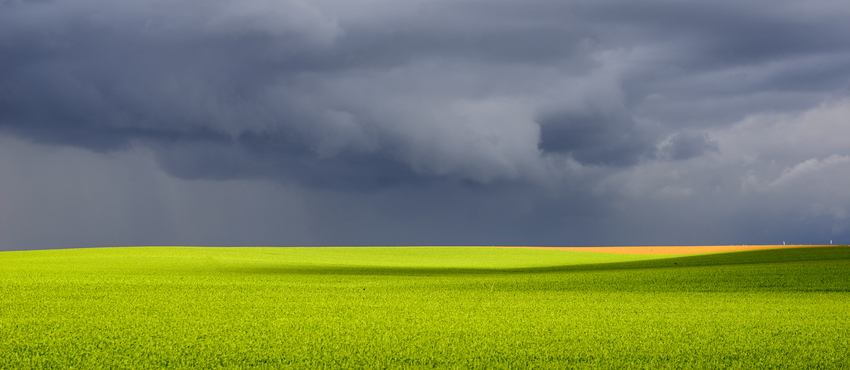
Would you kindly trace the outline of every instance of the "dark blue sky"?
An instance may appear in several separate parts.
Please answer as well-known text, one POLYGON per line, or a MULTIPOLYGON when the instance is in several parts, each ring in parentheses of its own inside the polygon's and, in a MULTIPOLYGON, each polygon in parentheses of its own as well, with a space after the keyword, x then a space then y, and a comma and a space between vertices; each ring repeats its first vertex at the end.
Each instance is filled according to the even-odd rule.
POLYGON ((850 243, 850 21, 850 4, 843 1, 442 1, 0 0, 0 250, 121 245, 647 245, 850 243))

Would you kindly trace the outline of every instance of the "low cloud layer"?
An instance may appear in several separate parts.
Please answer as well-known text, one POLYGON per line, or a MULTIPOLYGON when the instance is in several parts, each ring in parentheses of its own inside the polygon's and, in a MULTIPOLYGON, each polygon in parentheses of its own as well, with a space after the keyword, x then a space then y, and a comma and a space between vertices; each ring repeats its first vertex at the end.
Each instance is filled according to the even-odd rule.
POLYGON ((850 239, 850 194, 846 190, 850 107, 850 7, 840 2, 762 2, 494 1, 197 1, 12 0, 0 2, 0 165, 0 246, 4 249, 98 245, 179 244, 245 245, 488 244, 601 245, 617 244, 816 243, 850 239), (103 189, 103 197, 86 198, 91 187, 103 189), (100 222, 113 225, 108 232, 96 227, 100 222), (137 177, 146 187, 123 179, 137 177))

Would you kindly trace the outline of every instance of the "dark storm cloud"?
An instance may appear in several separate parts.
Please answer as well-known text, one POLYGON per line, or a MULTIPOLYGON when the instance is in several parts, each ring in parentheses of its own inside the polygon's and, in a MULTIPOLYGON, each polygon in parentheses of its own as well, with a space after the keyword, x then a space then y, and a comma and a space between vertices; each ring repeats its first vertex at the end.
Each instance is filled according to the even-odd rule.
POLYGON ((641 159, 653 157, 655 149, 655 139, 651 133, 640 130, 632 118, 627 115, 614 113, 606 114, 601 112, 577 113, 570 112, 546 117, 540 120, 541 130, 540 148, 545 152, 566 153, 579 162, 586 165, 619 166, 631 166, 637 164, 641 159))
MULTIPOLYGON (((279 163, 263 166, 269 177, 306 176, 310 160, 329 170, 364 166, 363 172, 380 174, 380 163, 388 163, 387 171, 396 172, 399 163, 424 176, 440 175, 438 161, 456 161, 457 152, 431 159, 404 150, 419 139, 409 127, 429 122, 405 123, 404 111, 386 118, 385 95, 407 94, 406 104, 429 104, 432 99, 452 95, 465 100, 509 95, 545 101, 546 77, 533 73, 518 85, 495 86, 486 79, 514 77, 487 75, 480 66, 508 66, 505 71, 556 68, 566 83, 592 74, 607 61, 597 53, 618 48, 661 47, 648 61, 621 61, 620 80, 607 88, 625 92, 624 110, 548 115, 541 126, 541 150, 566 153, 585 165, 630 166, 651 155, 658 133, 648 134, 634 127, 635 106, 652 94, 686 96, 677 106, 686 106, 707 98, 791 89, 817 92, 847 87, 847 59, 825 58, 793 64, 799 58, 846 50, 846 26, 841 22, 822 22, 796 16, 789 4, 765 10, 762 4, 727 5, 722 3, 612 2, 486 2, 466 1, 392 5, 372 14, 361 12, 347 16, 345 5, 332 3, 270 2, 257 0, 240 4, 228 2, 142 2, 134 4, 105 4, 97 1, 61 2, 5 1, 2 46, 2 126, 37 141, 81 146, 97 150, 118 150, 137 140, 145 142, 205 141, 236 166, 239 158, 302 163, 303 172, 279 163), (416 92, 436 72, 402 69, 428 60, 459 62, 472 85, 458 81, 416 92), (754 66, 767 62, 783 64, 749 82, 727 76, 702 81, 701 75, 754 66), (371 73, 388 81, 352 87, 352 91, 336 92, 340 82, 371 73), (347 129, 334 122, 333 114, 345 116, 347 129), (680 74, 661 72, 666 68, 680 69, 680 74), (351 126, 359 137, 351 140, 351 126)), ((195 178, 208 171, 211 178, 260 172, 260 169, 237 171, 187 159, 182 166, 166 165, 174 174, 195 178), (194 171, 188 163, 200 163, 194 171)), ((663 107, 653 111, 651 102, 644 111, 670 132, 678 130, 679 121, 663 107)), ((188 151, 167 145, 156 145, 168 159, 188 151)), ((749 111, 724 111, 737 119, 749 111)), ((465 135, 450 128, 438 135, 465 135)), ((454 172, 455 176, 476 178, 481 175, 454 172)), ((431 109, 444 109, 441 102, 431 109)))
MULTIPOLYGON (((360 243, 395 243, 410 234, 423 241, 463 243, 534 240, 544 243, 621 243, 632 235, 663 243, 655 235, 696 207, 702 210, 692 217, 725 222, 727 214, 749 214, 773 201, 782 217, 752 223, 763 229, 804 216, 831 224, 831 231, 845 236, 850 198, 839 188, 824 188, 836 204, 820 207, 830 198, 806 197, 809 188, 782 173, 835 180, 846 152, 845 98, 850 95, 850 8, 841 2, 747 1, 682 2, 678 1, 395 1, 149 0, 126 2, 98 0, 0 1, 0 133, 49 148, 79 148, 99 154, 145 158, 174 179, 227 183, 209 194, 241 188, 227 181, 267 181, 290 189, 316 212, 317 232, 339 237, 315 240, 303 235, 293 240, 346 244, 345 236, 358 235, 360 243), (780 200, 785 199, 811 199, 807 204, 780 200), (372 210, 368 215, 350 210, 356 207, 372 210)), ((680 225, 679 241, 698 234, 707 241, 712 232, 680 225)), ((110 165, 87 166, 91 158, 79 154, 79 168, 113 169, 110 165)), ((726 240, 756 235, 729 231, 726 240)), ((273 189, 253 184, 270 197, 280 196, 273 189)), ((185 201, 188 210, 204 201, 185 201)), ((745 216, 734 227, 746 229, 745 216)), ((28 145, 12 146, 28 154, 28 145)))

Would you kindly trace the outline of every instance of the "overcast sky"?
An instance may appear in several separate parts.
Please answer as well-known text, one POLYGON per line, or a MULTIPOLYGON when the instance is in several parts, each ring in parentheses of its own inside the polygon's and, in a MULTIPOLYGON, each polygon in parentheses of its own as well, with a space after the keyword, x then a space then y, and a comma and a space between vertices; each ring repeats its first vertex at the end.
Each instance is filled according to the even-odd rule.
POLYGON ((850 4, 845 0, 783 1, 335 0, 0 0, 0 250, 137 245, 546 245, 553 246, 850 243, 850 4))

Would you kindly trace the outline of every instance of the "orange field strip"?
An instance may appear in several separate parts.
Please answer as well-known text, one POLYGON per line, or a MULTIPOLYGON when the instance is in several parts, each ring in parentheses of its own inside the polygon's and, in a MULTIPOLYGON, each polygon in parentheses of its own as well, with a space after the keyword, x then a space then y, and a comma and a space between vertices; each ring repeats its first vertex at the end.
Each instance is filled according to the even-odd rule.
POLYGON ((644 246, 598 247, 520 247, 524 248, 550 249, 589 252, 628 254, 651 254, 664 255, 687 254, 714 253, 720 252, 741 251, 769 249, 794 248, 815 247, 823 247, 823 245, 720 245, 716 246, 644 246))

